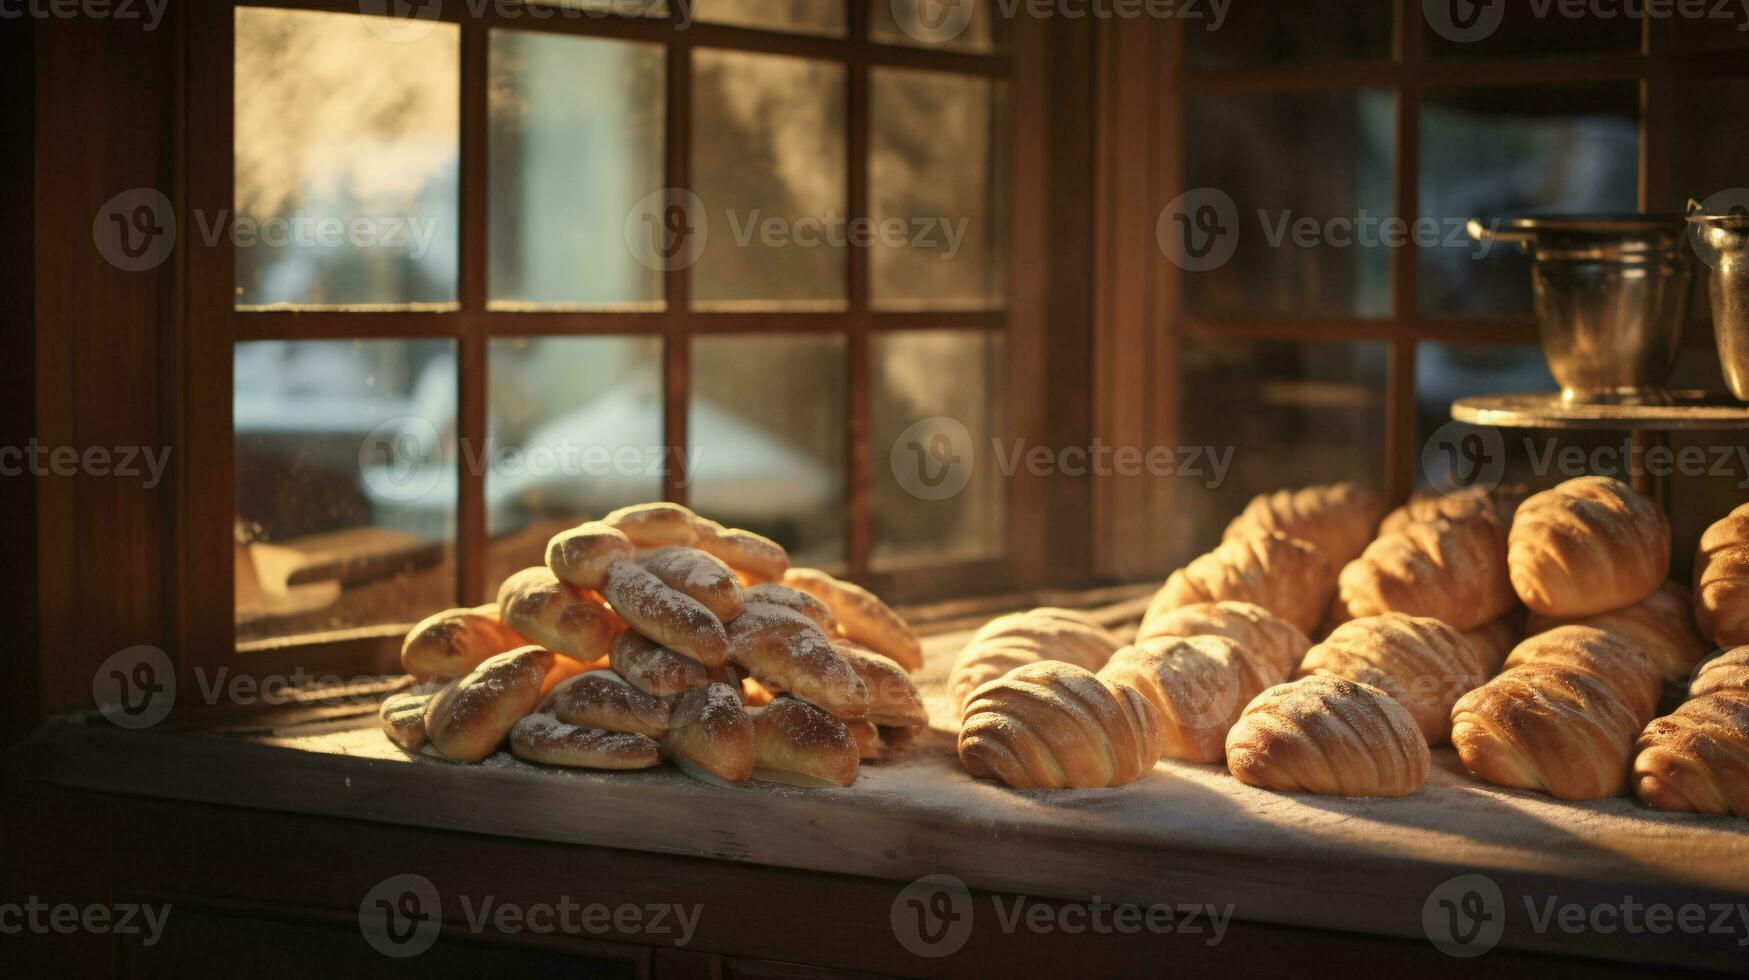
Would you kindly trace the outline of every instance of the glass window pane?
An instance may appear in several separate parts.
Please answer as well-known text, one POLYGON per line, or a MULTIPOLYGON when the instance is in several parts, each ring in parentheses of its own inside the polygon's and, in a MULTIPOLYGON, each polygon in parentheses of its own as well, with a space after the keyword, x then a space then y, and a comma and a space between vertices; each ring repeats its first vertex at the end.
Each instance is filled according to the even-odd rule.
POLYGON ((1599 4, 1552 1, 1548 3, 1496 2, 1489 0, 1427 0, 1412 5, 1424 19, 1423 48, 1428 59, 1481 58, 1578 55, 1615 52, 1631 54, 1640 50, 1644 23, 1641 17, 1627 15, 1626 11, 1643 9, 1643 4, 1608 4, 1609 15, 1598 15, 1599 4))
POLYGON ((405 21, 340 14, 241 7, 236 10, 234 133, 236 303, 240 308, 279 305, 330 307, 452 304, 456 298, 458 240, 459 26, 424 22, 417 37, 405 34, 405 21))
POLYGON ((1183 33, 1184 58, 1190 68, 1278 67, 1293 64, 1391 60, 1393 44, 1393 3, 1389 0, 1323 0, 1319 3, 1237 2, 1220 14, 1209 4, 1182 5, 1183 33))
POLYGON ((1201 96, 1187 100, 1186 131, 1198 135, 1185 146, 1188 193, 1170 205, 1157 228, 1163 247, 1173 256, 1173 236, 1183 236, 1186 294, 1188 308, 1201 316, 1286 315, 1385 316, 1390 310, 1390 258, 1384 223, 1393 216, 1394 95, 1381 89, 1339 93, 1201 96), (1188 261, 1199 254, 1211 256, 1207 263, 1188 261))
POLYGON ((664 54, 661 46, 553 34, 500 30, 491 32, 490 159, 490 293, 493 308, 562 307, 661 308, 664 292, 660 264, 639 260, 640 252, 627 246, 628 220, 642 199, 663 189, 663 144, 664 54))
POLYGON ((693 16, 696 20, 750 28, 841 37, 845 35, 847 26, 846 0, 695 0, 693 16))
POLYGON ((921 330, 876 333, 870 341, 873 373, 869 458, 874 482, 871 559, 881 569, 916 561, 937 564, 998 557, 1005 551, 1004 477, 992 447, 1003 434, 1002 381, 1006 374, 1005 343, 1001 333, 977 331, 921 330))
POLYGON ((1006 47, 1009 23, 1002 13, 1004 0, 905 0, 875 0, 869 4, 871 38, 880 43, 933 48, 986 54, 1006 47))
POLYGON ((1008 181, 1005 131, 1005 87, 985 77, 908 70, 876 69, 871 74, 871 120, 869 174, 871 227, 870 304, 879 309, 998 309, 1004 305, 1007 268, 1005 262, 1008 181))
POLYGON ((451 341, 279 341, 238 343, 234 358, 234 412, 236 469, 236 629, 239 642, 367 626, 411 622, 455 603, 454 543, 457 483, 455 346, 451 341))
MULTIPOLYGON (((1457 222, 1472 217, 1487 220, 1531 213, 1604 213, 1637 211, 1639 154, 1638 89, 1633 83, 1598 86, 1429 89, 1422 108, 1419 192, 1421 214, 1457 222)), ((1528 315, 1532 312, 1529 261, 1515 248, 1441 237, 1439 246, 1419 249, 1420 301, 1422 313, 1439 316, 1528 315)))
MULTIPOLYGON (((1684 212, 1688 199, 1704 200, 1720 192, 1749 187, 1749 176, 1742 163, 1749 158, 1749 129, 1740 122, 1749 114, 1749 76, 1711 76, 1676 80, 1668 131, 1672 135, 1670 181, 1658 210, 1684 212)), ((1731 199, 1735 203, 1749 203, 1749 190, 1731 199)))
POLYGON ((692 306, 702 309, 831 310, 844 308, 844 224, 846 212, 845 73, 844 65, 796 58, 705 49, 694 52, 693 178, 704 227, 704 244, 691 271, 692 306))
POLYGON ((801 336, 739 335, 694 338, 691 349, 691 382, 688 411, 689 501, 696 511, 728 525, 747 528, 771 537, 788 548, 796 565, 830 566, 843 561, 846 434, 845 341, 842 336, 801 336))
POLYGON ((662 341, 658 337, 495 338, 490 345, 490 391, 485 486, 490 544, 486 585, 489 596, 509 574, 544 561, 546 543, 553 534, 627 504, 663 499, 663 476, 671 458, 665 446, 662 407, 662 341))
POLYGON ((1539 345, 1460 344, 1421 342, 1416 348, 1416 394, 1421 456, 1415 463, 1418 488, 1467 486, 1489 472, 1495 458, 1503 459, 1497 480, 1501 483, 1539 484, 1532 456, 1515 430, 1483 428, 1452 422, 1451 407, 1456 399, 1476 396, 1558 391, 1539 345))
POLYGON ((1671 8, 1677 14, 1664 23, 1660 24, 1658 29, 1667 29, 1670 47, 1677 51, 1691 51, 1741 48, 1749 44, 1749 8, 1738 2, 1722 3, 1714 1, 1697 7, 1678 4, 1671 8))

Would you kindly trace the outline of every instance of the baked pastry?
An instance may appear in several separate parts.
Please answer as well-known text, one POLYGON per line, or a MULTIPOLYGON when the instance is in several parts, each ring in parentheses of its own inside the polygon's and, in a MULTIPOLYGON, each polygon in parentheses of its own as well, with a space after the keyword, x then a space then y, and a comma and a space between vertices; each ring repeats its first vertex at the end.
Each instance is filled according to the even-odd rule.
POLYGON ((926 725, 929 720, 927 709, 914 683, 898 664, 850 640, 841 638, 832 642, 833 649, 850 665, 862 682, 869 696, 869 705, 865 718, 870 724, 906 728, 926 725))
POLYGON ((590 663, 608 655, 613 638, 625 628, 625 622, 594 593, 562 582, 545 566, 534 566, 514 574, 500 586, 498 604, 504 622, 530 642, 585 663, 590 663))
POLYGON ((671 705, 669 701, 647 694, 610 670, 594 670, 576 676, 554 688, 540 706, 540 712, 552 715, 562 722, 582 728, 642 734, 655 739, 661 738, 669 730, 671 705))
POLYGON ((1490 513, 1497 518, 1501 525, 1509 528, 1516 511, 1530 493, 1524 484, 1503 485, 1485 493, 1474 487, 1443 491, 1416 491, 1405 504, 1386 515, 1379 525, 1378 536, 1398 533, 1412 523, 1425 523, 1440 520, 1460 520, 1483 513, 1490 513))
POLYGON ((1271 666, 1275 684, 1293 676, 1312 643, 1303 631, 1260 606, 1245 602, 1225 601, 1186 606, 1166 611, 1150 619, 1144 619, 1137 635, 1137 643, 1158 637, 1223 636, 1249 650, 1271 666))
POLYGON ((697 541, 697 516, 683 505, 665 502, 651 502, 620 508, 604 516, 601 522, 622 532, 637 549, 651 549, 669 546, 694 546, 697 541))
POLYGON ((425 744, 426 738, 424 718, 430 702, 435 695, 435 690, 397 692, 385 699, 379 709, 379 717, 385 734, 391 742, 408 751, 415 751, 425 744))
POLYGON ((797 612, 771 605, 755 604, 728 626, 728 656, 772 692, 786 692, 824 708, 837 718, 865 718, 870 708, 870 694, 853 668, 833 647, 829 637, 812 621, 797 612))
POLYGON ((743 704, 748 707, 759 707, 770 703, 776 697, 771 690, 752 677, 748 676, 740 679, 739 685, 742 696, 743 704))
POLYGON ((1257 604, 1308 634, 1318 627, 1335 588, 1335 568, 1316 547, 1304 541, 1275 533, 1226 542, 1171 574, 1150 605, 1143 619, 1153 619, 1182 606, 1227 600, 1257 604))
POLYGON ((1723 690, 1686 701, 1673 714, 1653 720, 1638 737, 1632 775, 1635 794, 1648 805, 1658 810, 1749 817, 1749 690, 1723 690))
POLYGON ((789 556, 783 547, 770 539, 746 530, 726 528, 717 522, 702 518, 695 518, 694 525, 697 536, 697 548, 714 556, 739 574, 746 583, 753 584, 776 582, 782 578, 789 566, 789 556))
POLYGON ((860 761, 876 761, 885 758, 887 747, 878 727, 865 719, 842 722, 856 743, 860 761))
POLYGON ((1696 666, 1713 648, 1699 633, 1692 615, 1693 606, 1687 590, 1678 583, 1666 582, 1663 586, 1635 604, 1623 608, 1578 619, 1560 619, 1534 614, 1530 616, 1527 626, 1529 633, 1541 633, 1560 625, 1585 625, 1620 632, 1651 656, 1666 681, 1679 681, 1688 678, 1696 666))
POLYGON ((1407 709, 1380 689, 1329 674, 1317 674, 1270 688, 1250 703, 1228 733, 1225 746, 1228 768, 1240 782, 1267 789, 1353 797, 1400 797, 1416 793, 1428 779, 1431 762, 1428 746, 1407 709))
POLYGON ((1591 476, 1573 479, 1527 499, 1517 512, 1510 531, 1509 565, 1511 582, 1520 599, 1535 613, 1558 618, 1580 618, 1631 605, 1647 597, 1664 583, 1669 572, 1670 530, 1666 516, 1651 501, 1615 479, 1591 476))
POLYGON ((1124 785, 1151 771, 1159 759, 1164 735, 1160 716, 1153 704, 1128 684, 1109 685, 1082 667, 1059 661, 1040 661, 1023 666, 978 688, 969 699, 958 740, 958 753, 965 768, 974 777, 999 779, 1013 788, 1092 788, 1124 785))
POLYGON ((703 686, 708 683, 707 669, 701 662, 648 640, 633 631, 627 630, 614 639, 610 653, 609 666, 615 673, 645 693, 660 697, 669 696, 690 688, 703 686))
POLYGON ((527 640, 499 619, 498 607, 495 603, 470 609, 452 609, 437 613, 419 622, 406 636, 401 650, 401 665, 406 672, 415 676, 448 679, 464 676, 489 657, 528 644, 527 640))
POLYGON ((533 711, 539 700, 543 681, 554 660, 551 652, 536 646, 528 646, 489 658, 467 676, 452 681, 429 700, 424 721, 427 739, 440 754, 456 761, 479 762, 498 748, 516 722, 533 711))
POLYGON ((1741 646, 1722 651, 1700 664, 1695 673, 1688 692, 1691 698, 1726 690, 1749 690, 1749 646, 1741 646))
POLYGON ((720 560, 698 549, 675 546, 670 546, 645 553, 639 557, 639 563, 665 585, 697 601, 725 624, 739 616, 744 608, 740 584, 734 572, 720 560))
POLYGON ((1710 526, 1703 534, 1698 544, 1693 573, 1695 615, 1702 633, 1718 647, 1730 647, 1749 643, 1749 504, 1744 504, 1710 526))
POLYGON ((1497 672, 1513 648, 1525 638, 1525 620, 1524 611, 1521 606, 1508 614, 1486 624, 1463 632, 1464 637, 1469 641, 1478 654, 1486 676, 1491 677, 1497 672))
POLYGON ((1452 707, 1460 697, 1484 683, 1491 674, 1481 653, 1458 631, 1439 620, 1394 612, 1345 622, 1306 655, 1300 669, 1302 675, 1326 673, 1380 689, 1404 706, 1431 747, 1449 742, 1452 707))
POLYGON ((792 697, 780 696, 760 710, 755 720, 755 761, 754 778, 810 788, 843 787, 855 782, 859 767, 859 745, 843 723, 821 708, 792 697))
POLYGON ((598 590, 605 584, 608 567, 614 562, 632 559, 634 551, 633 544, 623 532, 603 522, 593 521, 559 533, 549 540, 546 552, 546 565, 559 580, 580 588, 598 590))
POLYGON ((714 667, 723 664, 727 651, 727 637, 724 625, 709 609, 695 599, 671 588, 650 572, 632 562, 621 561, 610 565, 602 593, 618 615, 633 629, 648 639, 714 667))
POLYGON ((555 766, 615 770, 630 770, 648 768, 660 764, 659 744, 647 735, 607 731, 568 724, 549 714, 538 713, 525 716, 512 727, 509 746, 514 755, 527 761, 555 766))
POLYGON ((874 594, 854 583, 842 581, 818 569, 790 568, 782 578, 783 584, 814 596, 828 607, 837 621, 841 634, 900 664, 906 671, 915 671, 923 665, 922 644, 903 619, 874 594))
POLYGON ((1333 568, 1338 568, 1359 555, 1373 537, 1385 510, 1383 498, 1372 491, 1352 482, 1344 482, 1257 495, 1225 529, 1222 540, 1228 542, 1275 533, 1306 541, 1318 549, 1333 568))
POLYGON ((1503 673, 1460 699, 1452 710, 1452 741, 1466 770, 1482 780, 1506 787, 1541 791, 1566 800, 1587 800, 1619 795, 1625 787, 1633 741, 1645 722, 1620 692, 1635 694, 1648 682, 1656 689, 1658 676, 1650 658, 1619 635, 1590 627, 1565 626, 1529 639, 1513 652, 1503 673))
POLYGON ((762 603, 780 606, 802 614, 815 622, 829 636, 841 636, 837 620, 824 602, 812 595, 779 583, 763 583, 745 587, 743 591, 743 598, 746 604, 762 603))
POLYGON ((1096 673, 1124 643, 1115 635, 1082 613, 1051 607, 1043 607, 1002 616, 988 622, 975 633, 957 657, 948 675, 947 688, 952 703, 962 711, 974 691, 984 684, 1027 664, 1050 660, 1067 662, 1096 673))
POLYGON ((663 756, 672 759, 688 774, 709 782, 742 783, 750 777, 755 765, 755 738, 753 721, 742 706, 739 693, 726 683, 712 683, 706 687, 689 689, 678 696, 674 703, 669 733, 659 742, 663 756))
POLYGON ((1463 519, 1410 524, 1400 532, 1382 537, 1367 546, 1361 557, 1342 568, 1339 578, 1339 598, 1350 620, 1394 612, 1437 619, 1461 631, 1483 626, 1512 610, 1517 605, 1507 573, 1506 552, 1507 530, 1487 513, 1463 519))
POLYGON ((1188 637, 1159 637, 1119 650, 1097 674, 1110 684, 1128 684, 1149 700, 1159 710, 1162 732, 1161 756, 1203 763, 1222 762, 1227 732, 1247 704, 1265 689, 1280 681, 1273 668, 1259 657, 1226 637, 1208 635, 1188 637))

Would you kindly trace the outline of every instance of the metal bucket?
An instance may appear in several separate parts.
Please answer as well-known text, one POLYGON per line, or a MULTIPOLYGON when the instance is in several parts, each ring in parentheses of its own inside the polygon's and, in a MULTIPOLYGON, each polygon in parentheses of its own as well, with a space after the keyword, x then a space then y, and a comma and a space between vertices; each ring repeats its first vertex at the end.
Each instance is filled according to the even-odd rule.
POLYGON ((1740 401, 1749 401, 1749 215, 1738 213, 1719 215, 1692 213, 1688 219, 1695 233, 1695 249, 1711 270, 1709 292, 1717 350, 1725 380, 1733 395, 1740 401))
POLYGON ((1533 259, 1533 293, 1543 349, 1550 370, 1567 401, 1616 404, 1668 404, 1672 398, 1663 385, 1677 358, 1696 262, 1687 245, 1685 220, 1679 215, 1624 215, 1616 216, 1556 216, 1512 219, 1492 228, 1473 220, 1467 226, 1472 237, 1519 244, 1533 259))

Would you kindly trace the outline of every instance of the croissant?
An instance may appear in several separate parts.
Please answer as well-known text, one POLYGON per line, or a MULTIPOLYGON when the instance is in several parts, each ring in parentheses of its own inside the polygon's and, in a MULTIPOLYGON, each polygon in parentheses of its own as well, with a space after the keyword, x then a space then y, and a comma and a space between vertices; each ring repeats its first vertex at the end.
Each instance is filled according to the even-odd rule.
POLYGON ((1749 690, 1723 690, 1686 701, 1670 715, 1653 720, 1637 739, 1633 776, 1635 793, 1643 802, 1659 810, 1749 817, 1749 690))
POLYGON ((1227 542, 1276 533, 1308 542, 1321 552, 1332 568, 1338 568, 1359 555, 1373 537, 1384 509, 1384 500, 1375 493, 1352 482, 1346 482, 1278 491, 1254 497, 1224 531, 1222 541, 1227 542))
POLYGON ((1381 538, 1369 545, 1361 556, 1341 570, 1339 581, 1339 599, 1351 620, 1392 612, 1437 619, 1461 631, 1479 627, 1508 613, 1516 604, 1506 570, 1506 529, 1488 514, 1478 514, 1464 520, 1411 524, 1401 531, 1381 538))
POLYGON ((915 671, 924 664, 921 644, 914 632, 897 613, 871 592, 853 583, 839 580, 818 569, 791 568, 783 575, 782 584, 814 596, 828 607, 837 621, 842 635, 892 659, 908 671, 915 671))
POLYGON ((1463 632, 1464 637, 1476 651, 1484 668, 1484 674, 1489 677, 1495 675, 1511 650, 1525 638, 1525 620, 1524 611, 1521 607, 1484 625, 1463 632))
POLYGON ((1536 643, 1549 656, 1515 665, 1459 700, 1453 708, 1451 740, 1465 769, 1482 780, 1507 787, 1542 791, 1565 800, 1587 800, 1619 795, 1625 787, 1633 742, 1644 722, 1611 684, 1589 669, 1569 667, 1587 658, 1559 656, 1558 645, 1580 648, 1594 665, 1615 662, 1607 673, 1639 674, 1657 680, 1650 658, 1616 634, 1587 627, 1568 626, 1528 639, 1513 655, 1536 643), (1645 662, 1637 671, 1629 666, 1635 654, 1645 662))
POLYGON ((1578 625, 1559 627, 1531 636, 1514 649, 1502 666, 1506 670, 1531 664, 1543 664, 1585 674, 1610 688, 1617 698, 1632 711, 1642 725, 1654 717, 1662 692, 1662 680, 1656 664, 1642 646, 1625 633, 1578 625))
POLYGON ((1259 657, 1271 666, 1275 684, 1292 677, 1312 644, 1304 632, 1260 606, 1244 602, 1225 601, 1180 607, 1143 621, 1137 635, 1137 643, 1158 637, 1220 636, 1231 640, 1259 657))
POLYGON ((1430 776, 1430 751, 1412 716, 1400 703, 1376 688, 1329 674, 1318 674, 1267 689, 1247 706, 1228 734, 1225 747, 1229 769, 1240 782, 1267 789, 1355 797, 1400 797, 1416 793, 1430 776))
POLYGON ((1150 771, 1159 760, 1164 734, 1158 711, 1144 696, 1126 684, 1109 685, 1082 667, 1059 661, 1040 661, 1023 666, 978 688, 969 699, 958 741, 958 753, 965 768, 974 777, 999 779, 1012 788, 1092 788, 1125 785, 1150 771))
POLYGON ((499 619, 498 607, 495 603, 471 609, 452 609, 437 613, 421 621, 406 635, 401 652, 401 665, 406 672, 417 676, 450 679, 466 675, 489 657, 526 645, 528 641, 499 619))
POLYGON ((1202 763, 1219 763, 1224 758, 1226 734, 1243 709, 1262 691, 1280 680, 1271 665, 1226 637, 1207 635, 1186 638, 1160 637, 1119 650, 1097 674, 1110 684, 1126 684, 1138 691, 1158 709, 1163 729, 1162 756, 1202 763))
POLYGON ((1679 681, 1688 677, 1697 663, 1711 651, 1711 645, 1700 635, 1693 618, 1693 606, 1687 590, 1676 582, 1666 582, 1663 586, 1635 604, 1619 609, 1575 620, 1565 620, 1533 614, 1527 624, 1530 633, 1540 633, 1560 625, 1586 625, 1621 633, 1650 655, 1666 681, 1679 681))
POLYGON ((553 653, 532 645, 491 657, 466 676, 452 681, 429 700, 424 720, 426 736, 434 748, 445 757, 458 761, 477 762, 491 754, 505 739, 516 722, 534 710, 541 696, 542 684, 554 661, 553 653))
POLYGON ((1451 708, 1460 697, 1484 683, 1490 676, 1482 655, 1459 632, 1439 620, 1393 613, 1346 622, 1307 654, 1301 668, 1302 674, 1328 673, 1377 688, 1404 705, 1431 747, 1449 742, 1451 708))
POLYGON ((950 700, 963 711, 973 692, 984 684, 1027 664, 1051 660, 1069 662, 1090 671, 1098 671, 1122 644, 1121 639, 1081 613, 1050 607, 1043 607, 999 617, 981 627, 962 650, 950 670, 947 683, 950 700))
POLYGON ((1721 652, 1702 663, 1696 671, 1688 692, 1691 698, 1726 690, 1749 690, 1749 646, 1740 646, 1721 652))
POLYGON ((1225 600, 1249 602, 1264 608, 1308 634, 1319 626, 1334 590, 1334 568, 1312 544, 1277 533, 1229 541, 1172 573, 1149 607, 1143 619, 1152 619, 1178 607, 1225 600))
POLYGON ((1664 515, 1652 502, 1619 481, 1603 477, 1578 477, 1529 498, 1518 510, 1510 531, 1509 565, 1511 582, 1520 599, 1534 612, 1550 617, 1579 618, 1627 606, 1646 598, 1664 582, 1669 571, 1670 527, 1664 515))
POLYGON ((1749 643, 1749 504, 1743 504, 1708 528, 1699 540, 1693 573, 1695 614, 1702 633, 1720 647, 1730 647, 1749 643))
POLYGON ((1402 506, 1386 515, 1379 525, 1378 536, 1398 533, 1412 523, 1429 523, 1441 520, 1462 520, 1483 513, 1492 514, 1503 527, 1509 527, 1517 509, 1528 496, 1528 488, 1521 484, 1498 486, 1491 491, 1483 492, 1475 488, 1467 488, 1450 491, 1418 491, 1402 506))

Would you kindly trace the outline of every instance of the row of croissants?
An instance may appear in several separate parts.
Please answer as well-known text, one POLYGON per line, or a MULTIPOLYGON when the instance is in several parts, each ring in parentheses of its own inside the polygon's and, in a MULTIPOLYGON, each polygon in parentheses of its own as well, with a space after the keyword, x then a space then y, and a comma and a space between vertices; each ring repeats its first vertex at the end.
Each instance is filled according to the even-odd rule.
POLYGON ((1660 508, 1618 480, 1583 476, 1529 497, 1518 487, 1454 496, 1421 494, 1388 515, 1379 496, 1349 483, 1259 495, 1227 526, 1221 545, 1173 573, 1156 594, 1130 644, 1077 612, 1047 607, 987 623, 961 652, 949 675, 949 696, 962 715, 958 752, 967 771, 1021 788, 1117 786, 1149 773, 1161 757, 1224 765, 1243 783, 1280 791, 1387 797, 1413 794, 1430 778, 1431 748, 1451 743, 1468 773, 1490 783, 1579 801, 1633 793, 1655 809, 1749 816, 1749 636, 1749 503, 1712 525, 1695 555, 1693 594, 1669 580, 1670 528, 1660 508), (1666 686, 1682 700, 1672 713, 1656 718, 1666 686))
POLYGON ((525 569, 503 582, 494 605, 440 612, 417 624, 405 639, 400 660, 419 684, 384 701, 379 716, 389 740, 409 751, 425 750, 458 762, 480 762, 504 746, 525 761, 555 766, 621 770, 649 768, 666 759, 708 782, 741 783, 753 778, 813 787, 851 785, 863 761, 876 759, 928 722, 927 708, 908 675, 922 664, 922 647, 910 627, 875 594, 818 570, 792 567, 782 546, 754 533, 724 527, 675 503, 652 503, 623 508, 552 537, 544 565, 525 569))

